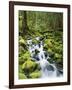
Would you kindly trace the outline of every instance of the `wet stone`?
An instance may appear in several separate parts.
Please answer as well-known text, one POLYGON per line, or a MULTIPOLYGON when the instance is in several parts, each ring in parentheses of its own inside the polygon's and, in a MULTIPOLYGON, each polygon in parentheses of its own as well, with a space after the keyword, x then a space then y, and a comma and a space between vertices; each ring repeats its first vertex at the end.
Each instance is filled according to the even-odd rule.
POLYGON ((52 71, 54 71, 54 67, 52 65, 48 65, 47 67, 46 65, 47 70, 52 71))

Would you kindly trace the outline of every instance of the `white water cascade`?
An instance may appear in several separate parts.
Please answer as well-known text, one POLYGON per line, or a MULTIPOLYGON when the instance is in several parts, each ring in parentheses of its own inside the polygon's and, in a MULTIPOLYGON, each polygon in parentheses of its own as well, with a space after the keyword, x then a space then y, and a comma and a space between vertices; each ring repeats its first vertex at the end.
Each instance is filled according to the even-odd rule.
MULTIPOLYGON (((56 77, 57 77, 57 71, 58 71, 55 65, 56 64, 52 64, 46 59, 50 58, 48 54, 46 58, 45 55, 45 51, 43 49, 43 43, 41 40, 39 44, 34 44, 33 45, 32 40, 27 40, 27 44, 29 45, 28 48, 32 58, 38 63, 40 64, 41 70, 42 75, 41 78, 56 77), (39 51, 36 56, 35 54, 35 50, 38 50, 39 51), (34 55, 35 55, 35 56, 34 57, 34 55)), ((40 38, 38 37, 35 39, 39 41, 40 38)))

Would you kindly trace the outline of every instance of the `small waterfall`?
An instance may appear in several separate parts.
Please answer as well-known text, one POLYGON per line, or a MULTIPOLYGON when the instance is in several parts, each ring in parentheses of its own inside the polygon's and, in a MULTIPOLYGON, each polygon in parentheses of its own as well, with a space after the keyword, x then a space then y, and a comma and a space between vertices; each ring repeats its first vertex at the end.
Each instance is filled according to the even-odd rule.
MULTIPOLYGON (((55 65, 56 64, 52 64, 46 59, 50 58, 48 54, 46 58, 45 55, 45 51, 43 49, 43 43, 41 40, 40 43, 36 44, 34 44, 33 45, 32 40, 27 40, 28 46, 29 44, 28 48, 30 53, 31 53, 31 57, 38 63, 40 64, 41 70, 42 75, 41 78, 56 77, 57 77, 57 71, 58 71, 55 65), (35 55, 35 50, 36 50, 40 51, 35 55)), ((39 37, 35 38, 35 39, 39 41, 41 39, 39 37)))

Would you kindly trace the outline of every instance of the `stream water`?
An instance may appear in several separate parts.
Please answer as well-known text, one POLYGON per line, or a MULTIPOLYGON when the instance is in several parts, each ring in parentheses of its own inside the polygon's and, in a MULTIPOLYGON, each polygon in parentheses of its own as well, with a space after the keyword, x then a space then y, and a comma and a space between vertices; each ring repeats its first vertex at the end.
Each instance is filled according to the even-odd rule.
POLYGON ((34 44, 33 45, 32 40, 27 40, 28 46, 29 44, 28 48, 32 58, 38 63, 40 64, 41 70, 42 75, 41 78, 53 77, 62 76, 62 74, 58 72, 58 70, 54 63, 51 63, 47 60, 50 58, 48 54, 46 55, 45 56, 46 51, 43 50, 43 41, 41 41, 40 40, 40 38, 39 37, 35 38, 35 39, 41 42, 38 43, 39 44, 34 44), (36 52, 34 51, 38 50, 38 52, 39 53, 35 54, 36 52))

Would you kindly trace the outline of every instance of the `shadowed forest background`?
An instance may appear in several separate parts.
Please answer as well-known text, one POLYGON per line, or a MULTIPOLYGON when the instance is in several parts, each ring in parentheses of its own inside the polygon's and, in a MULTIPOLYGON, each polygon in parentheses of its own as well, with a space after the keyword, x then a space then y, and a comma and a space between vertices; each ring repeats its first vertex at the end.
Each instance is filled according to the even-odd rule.
MULTIPOLYGON (((35 39, 36 37, 40 37, 44 44, 43 49, 48 53, 51 58, 47 60, 51 63, 55 63, 56 67, 60 70, 63 69, 63 13, 47 12, 30 11, 19 11, 19 19, 18 17, 19 23, 19 79, 35 78, 40 78, 41 76, 41 68, 39 64, 35 62, 36 61, 32 59, 29 50, 28 52, 28 47, 27 40, 32 39, 33 43, 37 44, 38 43, 40 42, 35 39)), ((39 51, 36 51, 36 55, 38 52, 39 51)))

